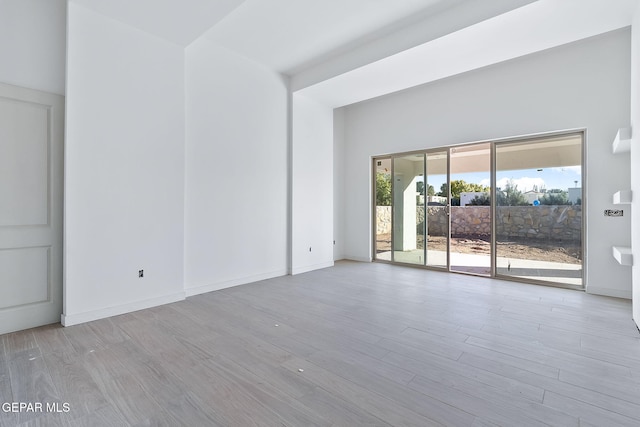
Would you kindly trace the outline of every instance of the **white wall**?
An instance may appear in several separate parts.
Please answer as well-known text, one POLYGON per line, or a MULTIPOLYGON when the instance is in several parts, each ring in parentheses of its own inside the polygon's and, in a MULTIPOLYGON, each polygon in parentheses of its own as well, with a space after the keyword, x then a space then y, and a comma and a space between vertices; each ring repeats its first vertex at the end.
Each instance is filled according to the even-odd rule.
POLYGON ((333 265, 334 254, 333 243, 334 237, 333 208, 334 198, 333 175, 333 110, 299 94, 293 93, 292 160, 292 244, 291 273, 295 274, 333 265))
POLYGON ((65 166, 65 303, 63 323, 68 325, 138 309, 184 298, 183 279, 184 117, 184 56, 182 48, 100 15, 72 2, 68 6, 67 113, 65 166), (144 269, 144 278, 138 279, 138 269, 144 269))
POLYGON ((640 0, 635 13, 632 29, 631 62, 631 124, 632 128, 631 157, 631 188, 633 193, 632 198, 632 245, 634 260, 634 266, 632 267, 633 287, 633 317, 637 325, 640 325, 640 0))
POLYGON ((611 154, 611 143, 617 129, 629 121, 630 33, 625 29, 475 71, 362 103, 346 107, 345 186, 345 256, 352 259, 368 261, 371 257, 371 156, 483 140, 575 128, 587 128, 588 175, 587 214, 587 285, 590 292, 629 297, 631 289, 631 272, 629 268, 618 265, 611 255, 611 245, 630 245, 628 212, 623 218, 605 218, 602 210, 612 208, 612 193, 628 185, 630 173, 629 159, 611 154))
POLYGON ((66 10, 66 0, 1 0, 0 5, 0 55, 2 66, 0 66, 0 82, 63 95, 65 91, 66 10))
POLYGON ((344 109, 340 108, 333 111, 333 160, 334 164, 333 171, 333 204, 334 212, 333 216, 334 228, 333 233, 335 242, 334 249, 334 261, 344 259, 344 224, 345 216, 343 215, 345 198, 345 182, 344 178, 345 162, 345 155, 344 151, 345 143, 344 139, 345 123, 345 116, 344 109))
POLYGON ((191 295, 271 277, 287 274, 288 201, 287 197, 288 95, 286 83, 278 74, 220 47, 205 39, 200 39, 186 49, 186 119, 185 262, 185 288, 187 295, 191 295))

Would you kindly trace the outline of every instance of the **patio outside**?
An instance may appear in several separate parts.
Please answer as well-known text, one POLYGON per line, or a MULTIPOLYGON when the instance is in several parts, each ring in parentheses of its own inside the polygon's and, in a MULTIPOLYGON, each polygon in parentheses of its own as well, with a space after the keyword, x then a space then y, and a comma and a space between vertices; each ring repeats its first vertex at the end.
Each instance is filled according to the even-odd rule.
MULTIPOLYGON (((497 257, 496 269, 498 274, 527 279, 539 280, 578 286, 582 284, 582 273, 581 246, 576 243, 560 247, 556 244, 535 243, 522 241, 497 241, 498 253, 503 255, 497 257)), ((459 236, 451 238, 451 266, 455 271, 475 274, 490 275, 490 239, 482 236, 459 236)), ((446 266, 446 246, 447 242, 445 236, 429 236, 427 244, 428 254, 433 264, 446 266)), ((424 256, 424 248, 400 252, 395 251, 395 262, 414 264, 422 263, 424 256)), ((377 259, 391 261, 391 233, 377 235, 377 259)))

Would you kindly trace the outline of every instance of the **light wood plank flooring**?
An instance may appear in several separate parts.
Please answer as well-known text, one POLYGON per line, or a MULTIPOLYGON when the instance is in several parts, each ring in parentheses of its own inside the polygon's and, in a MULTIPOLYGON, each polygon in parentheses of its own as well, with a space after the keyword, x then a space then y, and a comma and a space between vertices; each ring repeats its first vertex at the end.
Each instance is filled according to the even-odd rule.
POLYGON ((380 264, 341 262, 336 267, 291 277, 283 277, 193 297, 185 301, 73 327, 51 326, 0 336, 0 402, 57 403, 61 412, 0 413, 0 426, 164 426, 435 426, 640 426, 640 336, 631 319, 631 302, 566 290, 380 264))

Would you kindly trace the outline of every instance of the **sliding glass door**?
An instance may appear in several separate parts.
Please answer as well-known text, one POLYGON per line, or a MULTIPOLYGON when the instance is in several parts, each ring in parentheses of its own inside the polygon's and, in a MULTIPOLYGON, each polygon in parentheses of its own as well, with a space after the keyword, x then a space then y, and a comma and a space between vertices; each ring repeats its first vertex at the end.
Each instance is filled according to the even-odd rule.
POLYGON ((375 198, 374 215, 374 259, 377 260, 447 269, 448 265, 449 210, 448 206, 448 150, 439 150, 434 152, 414 153, 374 159, 375 180, 374 187, 375 198))
POLYGON ((451 271, 477 274, 482 275, 491 275, 491 208, 490 204, 491 196, 490 192, 491 170, 491 143, 483 143, 451 148, 450 163, 451 222, 450 245, 450 267, 451 271))
POLYGON ((448 169, 448 150, 438 150, 426 152, 426 164, 425 213, 427 239, 426 244, 426 266, 447 269, 448 265, 449 232, 448 169))
POLYGON ((495 223, 496 245, 496 275, 575 286, 583 286, 582 273, 583 222, 582 215, 582 183, 583 133, 570 134, 524 141, 497 143, 495 150, 496 198, 495 223))
POLYGON ((533 138, 471 144, 398 154, 374 159, 375 198, 374 229, 374 260, 429 267, 455 272, 505 278, 575 287, 582 287, 583 222, 582 218, 583 132, 533 138))

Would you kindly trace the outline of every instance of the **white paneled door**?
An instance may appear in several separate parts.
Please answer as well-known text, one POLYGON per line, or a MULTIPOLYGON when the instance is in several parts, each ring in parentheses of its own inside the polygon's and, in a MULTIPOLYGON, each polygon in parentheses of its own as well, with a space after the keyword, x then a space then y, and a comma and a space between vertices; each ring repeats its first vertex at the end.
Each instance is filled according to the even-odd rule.
POLYGON ((0 84, 0 334, 47 324, 59 322, 62 311, 63 155, 63 126, 64 100, 62 96, 9 85, 0 84))

